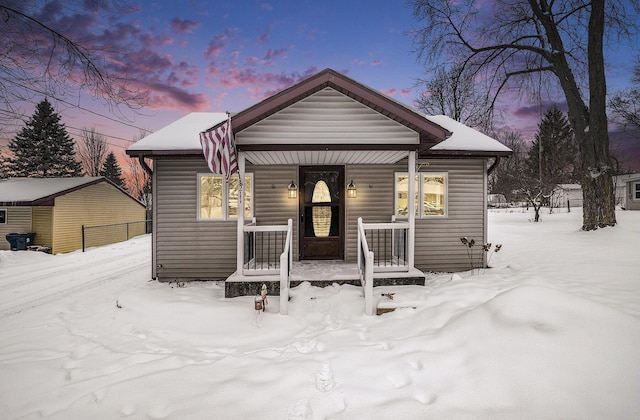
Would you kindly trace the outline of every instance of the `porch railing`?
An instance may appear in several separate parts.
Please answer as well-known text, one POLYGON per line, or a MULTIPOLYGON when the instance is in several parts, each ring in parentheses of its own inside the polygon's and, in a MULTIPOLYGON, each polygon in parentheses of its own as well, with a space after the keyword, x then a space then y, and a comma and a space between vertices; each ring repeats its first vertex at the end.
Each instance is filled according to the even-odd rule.
POLYGON ((374 253, 369 248, 362 218, 358 218, 358 264, 360 276, 360 280, 363 290, 365 305, 364 311, 366 315, 371 316, 373 315, 373 283, 374 261, 374 253))
POLYGON ((288 314, 289 291, 290 287, 290 278, 293 254, 292 251, 292 219, 288 219, 287 228, 287 233, 284 246, 284 249, 280 256, 280 312, 283 316, 288 314))
POLYGON ((285 247, 288 231, 291 229, 286 225, 265 225, 257 226, 254 220, 244 226, 244 244, 243 275, 254 275, 279 274, 281 265, 280 257, 285 247))
MULTIPOLYGON (((394 216, 391 223, 362 223, 363 232, 362 236, 366 238, 369 248, 374 254, 373 268, 375 272, 389 272, 394 271, 409 272, 409 249, 408 245, 409 229, 409 223, 404 221, 397 221, 394 216)), ((359 243, 360 241, 360 229, 359 231, 359 243)))

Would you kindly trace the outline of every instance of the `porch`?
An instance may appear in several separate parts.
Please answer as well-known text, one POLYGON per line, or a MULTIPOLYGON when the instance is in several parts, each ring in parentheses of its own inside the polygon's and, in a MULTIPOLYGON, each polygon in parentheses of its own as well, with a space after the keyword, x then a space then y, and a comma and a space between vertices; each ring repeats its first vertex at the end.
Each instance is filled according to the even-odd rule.
MULTIPOLYGON (((323 260, 305 260, 292 262, 290 278, 290 287, 295 287, 304 282, 309 282, 312 286, 325 287, 335 284, 348 284, 361 286, 361 275, 357 263, 351 263, 343 261, 323 260)), ((280 274, 268 274, 259 276, 251 275, 246 275, 236 272, 225 280, 225 297, 229 298, 241 296, 259 295, 262 284, 267 284, 268 294, 272 296, 280 294, 280 274)), ((420 285, 425 285, 425 274, 421 271, 414 268, 406 271, 374 272, 373 277, 373 286, 420 285)))

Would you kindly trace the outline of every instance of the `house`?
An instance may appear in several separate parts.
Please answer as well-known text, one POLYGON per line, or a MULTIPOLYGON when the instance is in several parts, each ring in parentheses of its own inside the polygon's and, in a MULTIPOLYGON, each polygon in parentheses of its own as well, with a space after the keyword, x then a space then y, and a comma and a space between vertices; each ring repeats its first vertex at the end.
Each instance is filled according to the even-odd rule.
MULTIPOLYGON (((512 151, 499 142, 445 116, 426 116, 329 68, 230 117, 237 153, 239 175, 233 175, 228 183, 208 169, 199 141, 199 133, 228 123, 226 113, 192 113, 128 147, 127 154, 138 159, 152 175, 154 203, 153 210, 152 276, 162 281, 205 279, 225 280, 226 297, 241 294, 231 283, 243 281, 265 283, 267 273, 304 278, 305 267, 324 264, 327 281, 336 266, 354 267, 357 275, 369 261, 373 261, 373 277, 376 282, 414 280, 424 283, 424 271, 452 272, 470 269, 469 256, 459 237, 474 238, 477 244, 487 242, 487 172, 512 151), (153 171, 144 162, 145 157, 153 160, 153 171)), ((278 292, 277 282, 269 283, 270 293, 278 292)), ((244 293, 255 293, 255 287, 249 286, 244 293)), ((482 250, 475 256, 482 262, 482 250)))
POLYGON ((633 174, 619 175, 615 177, 616 187, 616 203, 626 210, 640 210, 640 173, 635 173, 633 174))
MULTIPOLYGON (((0 250, 10 250, 10 245, 5 236, 11 233, 34 233, 33 244, 50 249, 52 253, 63 253, 81 249, 83 245, 83 226, 111 225, 130 222, 143 222, 130 226, 129 236, 145 233, 145 218, 146 210, 144 205, 104 177, 68 177, 64 178, 12 178, 0 180, 0 250)), ((125 240, 117 229, 113 228, 97 232, 90 245, 96 246, 125 240)))
POLYGON ((583 207, 583 202, 582 189, 580 184, 558 184, 553 191, 550 200, 550 205, 555 208, 560 208, 583 207))

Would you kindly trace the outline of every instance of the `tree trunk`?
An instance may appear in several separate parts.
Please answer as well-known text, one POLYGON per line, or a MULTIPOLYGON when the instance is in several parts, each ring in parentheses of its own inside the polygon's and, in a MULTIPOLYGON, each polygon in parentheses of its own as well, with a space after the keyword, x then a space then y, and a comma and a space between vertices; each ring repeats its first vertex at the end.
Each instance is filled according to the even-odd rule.
POLYGON ((615 190, 613 182, 606 112, 606 89, 603 50, 604 16, 605 0, 594 0, 591 5, 591 12, 588 35, 589 102, 590 116, 588 131, 585 135, 586 146, 585 153, 582 157, 583 221, 582 230, 592 230, 602 227, 612 226, 616 225, 615 206, 615 190))

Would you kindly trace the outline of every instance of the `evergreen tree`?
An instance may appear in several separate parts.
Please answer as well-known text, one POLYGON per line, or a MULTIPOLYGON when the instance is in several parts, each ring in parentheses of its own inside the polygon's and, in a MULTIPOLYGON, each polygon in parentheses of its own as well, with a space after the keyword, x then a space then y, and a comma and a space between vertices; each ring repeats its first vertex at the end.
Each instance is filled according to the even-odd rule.
POLYGON ((122 176, 122 172, 120 167, 113 152, 110 152, 107 156, 99 175, 103 176, 111 181, 115 184, 124 189, 125 187, 125 182, 122 176))
POLYGON ((536 179, 540 182, 552 187, 561 183, 572 183, 578 180, 577 170, 580 166, 578 146, 567 118, 556 106, 546 112, 538 127, 538 131, 529 151, 527 162, 528 176, 536 179))
POLYGON ((7 160, 7 168, 10 175, 17 177, 61 177, 82 176, 82 166, 75 158, 74 141, 69 135, 64 125, 60 121, 61 117, 54 110, 49 101, 45 99, 36 106, 36 111, 26 125, 9 143, 8 147, 12 154, 7 160))

